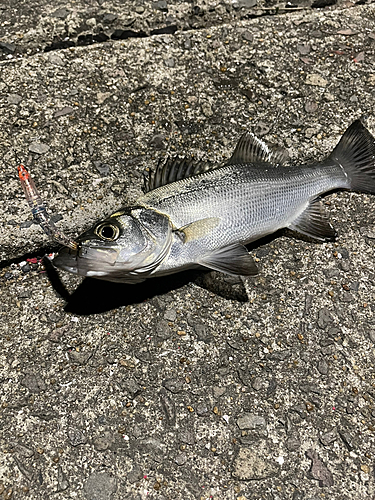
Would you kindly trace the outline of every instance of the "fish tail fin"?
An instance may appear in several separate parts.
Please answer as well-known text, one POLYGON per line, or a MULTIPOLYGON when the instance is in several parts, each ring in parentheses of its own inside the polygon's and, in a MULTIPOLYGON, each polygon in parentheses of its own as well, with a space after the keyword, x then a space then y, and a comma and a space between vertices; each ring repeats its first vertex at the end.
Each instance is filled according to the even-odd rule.
POLYGON ((362 123, 360 120, 356 120, 350 125, 333 151, 329 158, 334 160, 344 171, 348 179, 348 189, 355 191, 375 194, 375 139, 362 123))

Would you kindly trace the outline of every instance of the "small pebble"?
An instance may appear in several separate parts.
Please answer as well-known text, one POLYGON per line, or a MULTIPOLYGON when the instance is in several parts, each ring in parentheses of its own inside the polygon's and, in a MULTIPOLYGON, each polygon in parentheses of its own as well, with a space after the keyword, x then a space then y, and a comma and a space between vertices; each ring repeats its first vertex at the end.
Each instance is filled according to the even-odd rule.
POLYGON ((242 34, 242 38, 247 41, 252 42, 254 37, 253 38, 253 34, 248 31, 244 31, 242 34))
POLYGON ((251 386, 254 390, 258 391, 265 387, 265 380, 261 377, 255 377, 251 382, 251 386))
POLYGON ((263 429, 266 428, 266 421, 264 417, 256 415, 249 413, 244 413, 237 419, 237 423, 238 427, 242 430, 244 429, 253 430, 263 429))
POLYGON ((326 432, 320 436, 320 440, 324 446, 327 446, 336 441, 337 437, 337 432, 335 428, 331 430, 326 432))
POLYGON ((326 360, 324 359, 320 359, 318 363, 317 368, 320 374, 321 373, 323 375, 327 375, 328 373, 329 366, 326 360))
POLYGON ((203 403, 199 403, 196 408, 197 415, 200 416, 204 416, 208 414, 209 410, 209 409, 207 405, 203 403))
POLYGON ((165 145, 164 141, 165 139, 165 135, 161 134, 158 134, 153 136, 150 142, 150 146, 154 147, 156 149, 165 149, 165 145))
POLYGON ((305 111, 308 113, 313 113, 317 111, 318 107, 317 103, 316 102, 311 100, 307 100, 305 104, 305 111))
POLYGON ((361 466, 361 470, 366 474, 370 474, 370 467, 367 465, 366 464, 362 464, 361 466))
POLYGON ((9 54, 13 54, 15 52, 16 48, 17 47, 13 44, 8 43, 4 42, 0 42, 0 50, 1 50, 5 53, 9 54))
POLYGON ((212 108, 210 104, 210 103, 205 101, 201 104, 202 112, 206 117, 211 117, 213 114, 212 108))
POLYGON ((68 9, 64 8, 59 8, 51 14, 54 17, 61 19, 66 19, 70 12, 68 9))
POLYGON ((26 273, 30 272, 31 268, 29 264, 28 264, 21 266, 21 268, 22 272, 26 273))
POLYGON ((311 49, 311 46, 308 44, 298 44, 297 47, 298 52, 302 55, 306 55, 310 53, 311 49))
POLYGON ((16 94, 9 94, 7 100, 8 100, 8 104, 19 104, 21 102, 22 98, 20 95, 16 94))
POLYGON ((306 77, 305 83, 308 85, 323 87, 326 87, 328 83, 328 81, 320 75, 318 74, 308 74, 306 77))
POLYGON ((173 322, 176 320, 177 314, 176 310, 171 308, 172 309, 167 309, 164 314, 164 319, 169 320, 167 321, 173 322))
POLYGON ((159 10, 165 12, 169 11, 168 10, 168 4, 166 0, 159 0, 155 2, 152 5, 155 10, 159 10))
POLYGON ((164 60, 164 63, 166 67, 173 68, 175 67, 175 59, 173 58, 168 58, 164 60))
POLYGON ((43 154, 49 151, 50 147, 49 145, 41 143, 34 142, 29 145, 29 151, 35 153, 39 154, 43 154))
POLYGON ((175 463, 180 466, 184 465, 186 463, 187 459, 187 457, 185 453, 182 453, 178 455, 177 456, 175 459, 175 463))
POLYGON ((56 118, 70 114, 74 112, 75 111, 74 108, 70 107, 71 106, 67 106, 55 111, 54 116, 54 118, 56 118))

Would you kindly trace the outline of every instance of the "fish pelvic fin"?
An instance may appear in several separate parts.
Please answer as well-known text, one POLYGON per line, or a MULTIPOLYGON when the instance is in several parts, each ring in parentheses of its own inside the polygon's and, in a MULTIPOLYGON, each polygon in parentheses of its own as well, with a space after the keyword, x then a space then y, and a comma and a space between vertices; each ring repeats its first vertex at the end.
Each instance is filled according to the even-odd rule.
POLYGON ((327 160, 332 160, 342 168, 348 180, 349 188, 354 191, 370 193, 375 194, 375 139, 362 123, 360 120, 356 120, 350 125, 327 160))
POLYGON ((199 261, 199 264, 205 267, 231 275, 254 275, 258 273, 258 270, 254 261, 250 254, 248 252, 245 246, 239 244, 235 244, 216 250, 199 261))
POLYGON ((245 132, 241 137, 231 157, 226 164, 228 165, 232 164, 265 163, 276 165, 280 165, 286 162, 289 157, 287 151, 277 146, 269 146, 263 141, 254 135, 253 133, 245 132))
POLYGON ((298 217, 293 223, 288 226, 288 228, 301 234, 320 241, 333 241, 336 237, 336 231, 330 223, 326 213, 320 200, 315 198, 298 217))

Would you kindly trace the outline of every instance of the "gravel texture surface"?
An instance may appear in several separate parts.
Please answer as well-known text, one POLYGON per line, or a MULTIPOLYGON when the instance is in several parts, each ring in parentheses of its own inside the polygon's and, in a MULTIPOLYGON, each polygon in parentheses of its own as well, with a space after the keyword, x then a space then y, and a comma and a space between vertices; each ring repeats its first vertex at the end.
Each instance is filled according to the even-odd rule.
POLYGON ((140 38, 158 34, 173 34, 178 30, 198 30, 227 23, 235 23, 239 20, 299 11, 308 8, 344 8, 352 6, 356 3, 349 0, 297 0, 290 2, 275 0, 215 0, 210 2, 206 0, 171 1, 161 0, 152 1, 148 0, 128 2, 117 0, 77 0, 50 2, 46 0, 3 0, 0 6, 0 60, 10 56, 20 57, 40 51, 58 50, 74 46, 86 46, 94 43, 131 38, 140 38))
POLYGON ((374 100, 375 86, 375 4, 300 10, 282 15, 264 16, 266 5, 240 0, 229 5, 223 2, 140 3, 125 12, 122 3, 71 3, 23 7, 24 18, 9 4, 2 4, 0 107, 2 138, 0 143, 2 223, 0 227, 0 336, 1 411, 0 416, 0 499, 158 500, 177 499, 254 500, 368 500, 375 498, 375 351, 374 196, 339 192, 324 199, 339 237, 335 243, 319 244, 280 235, 258 243, 252 250, 261 274, 242 281, 210 277, 216 285, 192 282, 186 275, 130 286, 79 278, 43 267, 40 258, 53 247, 32 220, 15 172, 20 159, 29 168, 59 226, 73 237, 101 217, 136 199, 141 192, 142 172, 166 155, 185 154, 218 162, 228 157, 245 129, 287 149, 293 164, 327 156, 352 120, 366 115, 368 128, 375 134, 374 100), (144 36, 113 40, 114 30, 144 31, 144 36), (109 36, 97 44, 78 43, 80 36, 90 34, 109 36), (175 24, 174 34, 151 32, 175 24), (229 300, 231 289, 240 300, 229 300))

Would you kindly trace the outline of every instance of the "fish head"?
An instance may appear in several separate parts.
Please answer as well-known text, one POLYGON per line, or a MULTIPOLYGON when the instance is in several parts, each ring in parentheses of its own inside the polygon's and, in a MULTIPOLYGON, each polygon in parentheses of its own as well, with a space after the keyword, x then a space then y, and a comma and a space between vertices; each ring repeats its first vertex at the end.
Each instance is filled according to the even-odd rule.
POLYGON ((84 276, 119 282, 130 283, 141 282, 158 267, 168 253, 172 242, 172 227, 168 217, 156 211, 141 207, 134 207, 124 209, 97 223, 90 229, 76 239, 78 249, 74 250, 63 246, 53 260, 53 264, 57 267, 72 273, 84 276))

